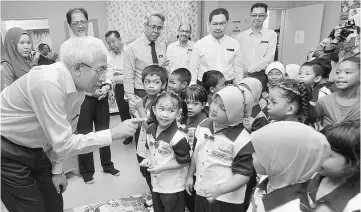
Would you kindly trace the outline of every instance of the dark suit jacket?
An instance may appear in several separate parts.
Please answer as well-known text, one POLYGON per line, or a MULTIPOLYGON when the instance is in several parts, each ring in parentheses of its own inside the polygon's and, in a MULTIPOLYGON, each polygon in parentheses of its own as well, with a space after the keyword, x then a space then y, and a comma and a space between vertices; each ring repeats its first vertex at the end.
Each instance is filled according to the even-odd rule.
POLYGON ((38 61, 38 65, 49 65, 55 63, 55 61, 51 59, 47 58, 42 55, 40 55, 38 61))

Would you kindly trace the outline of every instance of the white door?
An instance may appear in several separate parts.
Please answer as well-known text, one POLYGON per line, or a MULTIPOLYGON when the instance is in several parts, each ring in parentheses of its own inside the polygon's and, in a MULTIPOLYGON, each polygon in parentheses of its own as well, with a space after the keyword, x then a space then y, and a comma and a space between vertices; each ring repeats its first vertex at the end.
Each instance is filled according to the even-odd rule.
POLYGON ((281 41, 282 49, 282 53, 281 60, 285 65, 290 64, 295 64, 302 65, 306 60, 307 55, 310 50, 314 50, 318 45, 320 41, 321 37, 321 29, 323 17, 324 5, 322 4, 317 4, 308 6, 286 9, 285 18, 285 22, 283 30, 282 43, 281 41))

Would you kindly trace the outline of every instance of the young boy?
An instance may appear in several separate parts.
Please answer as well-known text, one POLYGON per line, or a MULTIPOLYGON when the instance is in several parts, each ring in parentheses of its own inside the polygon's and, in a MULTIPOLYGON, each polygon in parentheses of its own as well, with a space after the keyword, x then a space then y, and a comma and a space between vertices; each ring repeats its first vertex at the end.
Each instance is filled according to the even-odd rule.
POLYGON ((187 86, 189 86, 191 79, 191 74, 189 70, 185 68, 178 68, 172 72, 169 78, 168 87, 168 91, 172 91, 176 93, 177 94, 179 94, 184 91, 187 86))
POLYGON ((312 62, 317 64, 320 65, 324 72, 322 76, 322 78, 319 84, 324 86, 321 86, 322 89, 322 87, 326 86, 326 88, 332 92, 332 93, 337 91, 336 84, 329 80, 329 78, 332 68, 332 66, 331 61, 328 60, 324 58, 317 58, 312 61, 312 62))
POLYGON ((340 63, 336 71, 335 78, 335 83, 337 87, 338 91, 329 95, 320 98, 315 107, 318 114, 322 119, 324 126, 341 122, 341 121, 354 120, 360 121, 360 95, 359 91, 360 87, 360 57, 351 57, 347 58, 340 63))
POLYGON ((298 74, 297 79, 299 81, 303 82, 308 85, 312 88, 312 98, 310 102, 313 106, 315 105, 318 99, 331 93, 331 91, 326 87, 329 86, 325 84, 325 78, 323 81, 323 77, 325 74, 325 72, 321 65, 313 61, 309 62, 305 62, 301 67, 298 74))
POLYGON ((206 90, 208 94, 208 98, 206 106, 209 107, 209 106, 212 102, 212 98, 214 93, 218 92, 220 90, 225 87, 225 78, 223 74, 219 71, 214 70, 210 70, 210 71, 205 72, 202 78, 202 85, 206 90))
MULTIPOLYGON (((145 92, 148 94, 143 98, 136 97, 134 101, 136 111, 134 115, 137 117, 148 118, 148 121, 143 123, 142 124, 135 134, 136 148, 137 158, 139 165, 146 157, 146 131, 149 125, 155 121, 150 119, 152 105, 157 95, 166 88, 168 77, 167 71, 163 68, 156 65, 151 65, 142 70, 142 81, 144 86, 145 92)), ((150 189, 152 192, 151 178, 150 174, 145 167, 140 167, 140 171, 145 178, 150 189)))

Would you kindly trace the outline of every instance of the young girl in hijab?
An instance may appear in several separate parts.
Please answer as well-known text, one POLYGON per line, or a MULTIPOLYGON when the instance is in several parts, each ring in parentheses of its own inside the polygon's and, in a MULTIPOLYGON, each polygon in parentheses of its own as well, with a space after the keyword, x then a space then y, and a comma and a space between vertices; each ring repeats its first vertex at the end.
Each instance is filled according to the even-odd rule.
POLYGON ((361 199, 360 188, 360 121, 346 121, 336 124, 327 126, 321 131, 326 137, 331 147, 331 156, 325 160, 318 173, 310 182, 308 187, 309 195, 313 203, 312 206, 316 212, 326 211, 339 212, 347 212, 360 211, 361 207, 360 203, 361 199))
POLYGON ((269 123, 269 118, 267 110, 267 101, 261 99, 262 89, 262 84, 258 79, 250 77, 246 78, 245 78, 240 82, 239 86, 243 86, 244 87, 250 91, 253 97, 254 102, 251 115, 249 118, 244 119, 244 124, 246 128, 250 131, 254 131, 260 128, 269 123))
POLYGON ((253 151, 249 137, 250 135, 244 127, 242 123, 244 117, 248 117, 249 109, 253 104, 253 99, 249 91, 243 87, 231 86, 227 86, 213 95, 213 101, 210 107, 210 111, 209 118, 200 123, 195 133, 196 145, 192 158, 191 165, 188 171, 186 183, 186 190, 190 195, 193 188, 193 175, 196 174, 195 191, 196 189, 195 212, 219 212, 223 211, 232 212, 240 212, 244 211, 244 201, 246 186, 245 186, 253 172, 252 160, 251 156, 253 151))
POLYGON ((248 212, 306 212, 311 211, 310 205, 307 194, 307 186, 308 182, 321 166, 325 159, 329 157, 331 150, 329 145, 325 136, 306 125, 296 122, 283 121, 272 123, 262 128, 251 134, 251 141, 254 147, 253 162, 254 167, 258 174, 267 176, 257 187, 255 191, 248 212))
POLYGON ((2 76, 2 83, 1 88, 3 89, 8 86, 23 75, 30 71, 31 67, 35 65, 30 58, 31 45, 31 41, 29 36, 26 31, 20 28, 16 27, 12 28, 6 33, 3 47, 1 56, 2 58, 1 65, 3 66, 3 70, 1 74, 2 76))

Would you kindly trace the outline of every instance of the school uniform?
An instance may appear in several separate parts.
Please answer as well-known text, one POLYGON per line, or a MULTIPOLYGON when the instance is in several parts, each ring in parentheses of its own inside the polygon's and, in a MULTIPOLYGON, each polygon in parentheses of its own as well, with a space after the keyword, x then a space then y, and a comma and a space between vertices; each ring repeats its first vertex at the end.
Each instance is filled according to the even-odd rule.
MULTIPOLYGON (((141 123, 141 127, 137 129, 137 131, 135 134, 136 147, 136 151, 138 163, 140 163, 147 157, 146 140, 146 128, 141 123)), ((151 107, 153 102, 151 102, 146 105, 148 98, 148 96, 146 96, 142 98, 143 104, 144 109, 145 107, 147 118, 147 124, 149 125, 155 121, 150 118, 151 111, 151 107)), ((147 171, 147 167, 140 167, 140 171, 145 179, 150 190, 152 192, 151 176, 149 172, 147 171)))
MULTIPOLYGON (((261 110, 260 111, 254 118, 255 118, 253 122, 252 121, 251 130, 249 131, 253 132, 263 127, 271 122, 267 109, 268 108, 265 108, 261 110)), ((259 108, 255 108, 255 110, 261 109, 259 108)), ((254 114, 253 115, 253 110, 252 113, 252 118, 254 114)))
MULTIPOLYGON (((174 121, 167 129, 163 131, 156 137, 157 124, 154 123, 148 127, 146 138, 147 138, 146 147, 149 150, 150 158, 152 165, 159 164, 168 164, 172 163, 185 164, 190 164, 190 159, 189 146, 187 142, 185 133, 178 129, 176 121, 174 121)), ((151 174, 153 190, 152 198, 154 211, 158 212, 162 211, 167 212, 185 212, 185 196, 184 192, 185 188, 185 182, 187 174, 188 166, 179 169, 164 171, 157 174, 151 174)))
POLYGON ((308 199, 307 192, 307 188, 308 182, 295 184, 279 189, 273 191, 268 194, 267 189, 268 177, 259 184, 255 190, 252 200, 247 212, 307 212, 312 211, 308 199))
POLYGON ((327 83, 317 84, 312 90, 312 99, 310 100, 310 104, 314 106, 315 106, 318 99, 324 96, 328 95, 332 93, 330 89, 329 88, 333 82, 325 82, 327 83))
POLYGON ((197 180, 195 184, 196 196, 196 212, 221 211, 225 211, 230 212, 235 211, 239 212, 244 211, 243 204, 246 189, 246 185, 237 190, 217 197, 214 203, 210 204, 205 197, 204 189, 208 187, 227 182, 229 180, 236 174, 247 176, 252 176, 253 169, 252 158, 253 149, 250 140, 250 135, 246 129, 241 124, 214 132, 213 125, 213 121, 210 119, 206 119, 197 127, 195 135, 197 142, 194 154, 197 169, 196 172, 196 176, 197 180))
POLYGON ((318 174, 310 181, 308 188, 309 196, 311 200, 311 206, 314 210, 323 205, 327 206, 334 211, 341 212, 352 212, 357 210, 361 210, 361 206, 360 203, 361 199, 360 190, 360 181, 354 182, 347 182, 339 186, 331 192, 320 198, 320 199, 316 200, 316 195, 319 188, 321 182, 324 177, 318 174))
MULTIPOLYGON (((196 117, 188 118, 188 119, 184 128, 179 128, 187 134, 187 140, 189 145, 191 149, 190 153, 192 157, 192 155, 195 147, 196 146, 195 131, 198 126, 203 120, 207 119, 207 114, 205 111, 201 111, 196 117)), ((191 196, 187 192, 185 195, 186 206, 187 208, 190 212, 194 212, 195 210, 195 192, 194 189, 191 196)), ((194 175, 193 178, 194 182, 196 181, 196 177, 194 175)))

